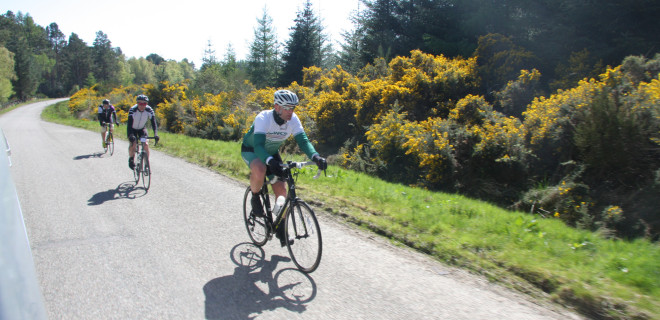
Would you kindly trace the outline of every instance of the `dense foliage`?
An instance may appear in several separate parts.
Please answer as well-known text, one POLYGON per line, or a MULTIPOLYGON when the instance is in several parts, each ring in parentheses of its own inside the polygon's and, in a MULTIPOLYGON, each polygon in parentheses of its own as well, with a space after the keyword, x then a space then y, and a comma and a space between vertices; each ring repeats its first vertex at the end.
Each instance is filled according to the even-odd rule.
MULTIPOLYGON (((586 79, 570 90, 561 90, 548 97, 541 96, 528 103, 518 117, 506 114, 505 108, 494 108, 479 92, 477 59, 452 59, 413 51, 409 57, 398 57, 385 65, 382 59, 353 75, 338 67, 328 71, 315 67, 304 69, 303 84, 288 87, 300 95, 302 102, 297 111, 311 137, 321 149, 331 153, 339 152, 337 163, 349 168, 371 173, 385 179, 434 190, 458 192, 546 216, 558 218, 572 225, 600 231, 607 236, 637 236, 658 237, 657 199, 660 195, 660 84, 660 56, 652 60, 636 57, 628 57, 622 65, 609 69, 597 79, 586 79)), ((172 132, 211 139, 239 140, 249 127, 256 112, 271 107, 274 88, 237 90, 189 97, 189 88, 181 83, 159 87, 147 86, 116 89, 108 95, 121 103, 119 114, 123 118, 134 94, 144 92, 162 99, 157 111, 162 127, 172 132)), ((540 74, 537 70, 521 70, 519 77, 498 93, 498 106, 526 100, 540 74)), ((82 89, 71 100, 72 111, 82 112, 94 104, 81 104, 91 95, 93 102, 101 98, 82 89)))

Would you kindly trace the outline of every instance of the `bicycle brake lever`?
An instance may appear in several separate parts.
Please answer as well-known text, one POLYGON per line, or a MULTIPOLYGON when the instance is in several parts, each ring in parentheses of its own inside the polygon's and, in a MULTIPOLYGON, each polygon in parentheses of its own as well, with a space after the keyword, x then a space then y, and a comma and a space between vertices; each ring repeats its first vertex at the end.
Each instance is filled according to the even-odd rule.
POLYGON ((312 178, 315 179, 316 179, 320 177, 322 171, 325 172, 325 170, 318 169, 317 174, 312 178))

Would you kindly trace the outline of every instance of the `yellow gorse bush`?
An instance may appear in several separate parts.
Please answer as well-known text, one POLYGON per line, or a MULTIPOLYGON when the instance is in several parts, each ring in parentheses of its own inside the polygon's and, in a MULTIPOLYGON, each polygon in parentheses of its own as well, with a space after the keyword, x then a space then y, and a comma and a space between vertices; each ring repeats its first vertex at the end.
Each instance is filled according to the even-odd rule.
POLYGON ((431 182, 439 182, 443 177, 443 172, 448 169, 448 161, 451 161, 450 155, 454 150, 450 140, 449 133, 447 129, 448 121, 440 118, 431 118, 421 122, 409 122, 404 125, 402 132, 407 140, 402 146, 406 149, 406 154, 417 156, 420 160, 419 167, 425 172, 424 178, 431 182))
POLYGON ((91 111, 95 107, 96 107, 101 103, 98 100, 97 93, 95 89, 96 86, 92 86, 91 88, 84 88, 78 91, 71 96, 69 102, 69 111, 75 115, 79 115, 85 111, 91 111))
POLYGON ((525 133, 532 145, 536 145, 541 143, 545 139, 559 138, 562 132, 569 123, 572 116, 581 109, 589 105, 593 100, 595 96, 605 85, 605 83, 592 79, 588 81, 584 80, 580 81, 577 87, 569 90, 561 90, 547 98, 543 97, 535 98, 533 101, 523 113, 525 128, 524 126, 525 133))
POLYGON ((502 161, 525 160, 520 158, 521 154, 525 152, 524 147, 524 143, 523 126, 519 119, 512 117, 506 117, 500 116, 492 121, 488 121, 483 124, 475 134, 479 136, 478 143, 474 146, 475 153, 488 154, 493 155, 497 161, 502 161))
POLYGON ((483 122, 489 115, 492 111, 492 106, 486 102, 482 96, 468 95, 457 102, 456 106, 449 112, 449 119, 461 124, 469 126, 476 125, 481 125, 483 122))
POLYGON ((640 118, 645 117, 656 124, 655 129, 650 138, 655 144, 660 146, 660 74, 659 74, 648 83, 644 82, 640 83, 637 93, 637 102, 633 107, 633 112, 640 114, 640 118))

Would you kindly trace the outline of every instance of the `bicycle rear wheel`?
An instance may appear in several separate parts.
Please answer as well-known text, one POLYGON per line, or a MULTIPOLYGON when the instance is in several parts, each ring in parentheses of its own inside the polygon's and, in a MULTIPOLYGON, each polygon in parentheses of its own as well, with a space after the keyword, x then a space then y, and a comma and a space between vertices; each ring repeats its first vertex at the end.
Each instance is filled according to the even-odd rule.
POLYGON ((302 271, 308 273, 312 272, 317 269, 320 263, 322 252, 322 239, 320 227, 313 211, 304 201, 299 201, 289 209, 286 219, 287 247, 294 264, 302 271), (289 242, 292 238, 293 243, 289 242))
POLYGON ((142 158, 141 165, 142 169, 142 173, 143 179, 142 178, 143 185, 146 190, 148 190, 150 186, 151 177, 151 173, 149 159, 147 155, 145 154, 142 158))
MULTIPOLYGON (((243 214, 246 227, 249 236, 255 245, 259 246, 263 246, 268 240, 269 236, 268 229, 268 225, 265 217, 257 217, 252 214, 251 195, 251 190, 249 186, 246 191, 244 196, 243 207, 243 214)), ((262 208, 263 212, 266 212, 265 208, 262 208)), ((265 203, 262 198, 261 204, 265 203)))

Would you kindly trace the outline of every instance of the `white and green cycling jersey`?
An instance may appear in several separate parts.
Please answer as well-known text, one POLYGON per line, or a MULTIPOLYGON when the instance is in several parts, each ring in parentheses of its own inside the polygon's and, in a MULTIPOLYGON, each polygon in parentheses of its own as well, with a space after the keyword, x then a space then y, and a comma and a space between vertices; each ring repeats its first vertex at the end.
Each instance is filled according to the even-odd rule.
MULTIPOLYGON (((242 146, 242 152, 245 158, 246 153, 253 153, 265 164, 268 158, 278 153, 280 146, 285 142, 287 138, 293 135, 300 149, 311 159, 317 153, 308 138, 297 115, 294 113, 290 121, 285 121, 278 116, 273 109, 259 112, 250 129, 243 139, 242 146)), ((248 166, 252 159, 245 159, 248 166)))

